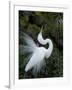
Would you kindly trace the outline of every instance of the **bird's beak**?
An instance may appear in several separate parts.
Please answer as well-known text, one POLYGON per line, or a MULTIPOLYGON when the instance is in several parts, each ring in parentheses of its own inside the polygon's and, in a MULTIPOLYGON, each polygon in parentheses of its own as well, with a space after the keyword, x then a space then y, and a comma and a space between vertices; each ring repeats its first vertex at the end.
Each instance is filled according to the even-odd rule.
POLYGON ((42 32, 42 28, 40 32, 41 34, 42 32))
POLYGON ((42 34, 42 31, 43 27, 42 25, 40 33, 42 34))
POLYGON ((43 27, 42 26, 39 34, 38 33, 38 38, 42 37, 42 31, 43 27))

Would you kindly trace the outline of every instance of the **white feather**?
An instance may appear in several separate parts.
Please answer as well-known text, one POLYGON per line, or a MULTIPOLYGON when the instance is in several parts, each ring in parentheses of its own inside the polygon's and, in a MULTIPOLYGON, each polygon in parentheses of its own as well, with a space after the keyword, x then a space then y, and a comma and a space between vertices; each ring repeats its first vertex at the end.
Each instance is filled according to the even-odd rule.
POLYGON ((33 55, 26 66, 25 70, 26 72, 32 68, 35 67, 39 69, 36 70, 40 70, 40 64, 44 59, 45 53, 45 49, 42 47, 38 47, 33 54, 33 55), (37 66, 38 67, 36 67, 36 66, 37 66))
POLYGON ((51 54, 53 49, 53 45, 51 40, 49 39, 44 40, 42 36, 42 29, 41 31, 38 35, 38 39, 39 43, 44 45, 48 43, 49 43, 49 47, 47 50, 46 48, 37 46, 32 38, 28 35, 22 32, 22 34, 20 38, 24 38, 22 39, 28 44, 26 45, 20 45, 20 52, 21 54, 28 53, 32 53, 31 57, 30 57, 29 61, 26 66, 25 69, 26 72, 33 68, 34 71, 38 70, 36 71, 38 72, 40 70, 44 62, 44 58, 48 58, 51 54))

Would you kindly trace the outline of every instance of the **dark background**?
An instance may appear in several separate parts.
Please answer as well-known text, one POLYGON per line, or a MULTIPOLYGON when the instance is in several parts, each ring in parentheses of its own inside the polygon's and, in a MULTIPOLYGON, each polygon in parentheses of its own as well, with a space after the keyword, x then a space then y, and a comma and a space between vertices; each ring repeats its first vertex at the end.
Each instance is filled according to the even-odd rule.
MULTIPOLYGON (((24 70, 26 65, 28 61, 25 60, 25 57, 27 57, 27 55, 21 55, 19 52, 19 79, 30 78, 44 78, 48 77, 46 78, 52 77, 50 78, 55 77, 63 77, 63 13, 51 12, 46 12, 30 11, 19 11, 19 31, 21 31, 25 33, 26 33, 31 36, 36 43, 38 43, 37 40, 37 36, 41 29, 42 26, 43 28, 43 38, 50 38, 52 40, 53 44, 53 51, 51 55, 48 59, 48 60, 46 59, 45 61, 46 63, 44 67, 42 67, 41 71, 35 75, 34 76, 31 69, 29 72, 27 72, 26 74, 24 70)), ((24 44, 23 41, 24 40, 19 39, 19 45, 24 44)), ((44 47, 48 47, 46 44, 44 47)), ((20 32, 19 35, 20 37, 20 32)))

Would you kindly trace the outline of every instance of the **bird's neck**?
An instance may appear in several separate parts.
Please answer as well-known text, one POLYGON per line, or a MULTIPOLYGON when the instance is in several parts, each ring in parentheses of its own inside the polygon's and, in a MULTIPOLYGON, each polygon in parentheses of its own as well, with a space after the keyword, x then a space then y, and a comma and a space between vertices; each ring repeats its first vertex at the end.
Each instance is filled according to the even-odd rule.
POLYGON ((50 39, 46 39, 45 41, 47 45, 47 42, 49 44, 49 48, 47 49, 51 48, 49 49, 53 48, 53 45, 51 40, 50 39))
POLYGON ((51 40, 50 39, 46 39, 45 41, 47 45, 48 42, 49 46, 46 51, 46 58, 47 58, 51 55, 53 48, 53 44, 51 40))

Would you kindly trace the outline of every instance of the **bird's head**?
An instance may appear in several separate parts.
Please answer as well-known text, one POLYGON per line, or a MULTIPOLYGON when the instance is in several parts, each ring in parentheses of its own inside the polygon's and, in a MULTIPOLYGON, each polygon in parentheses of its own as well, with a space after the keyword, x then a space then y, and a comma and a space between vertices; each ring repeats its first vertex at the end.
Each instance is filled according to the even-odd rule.
POLYGON ((40 43, 43 38, 42 37, 42 27, 38 35, 37 39, 39 43, 40 43))

